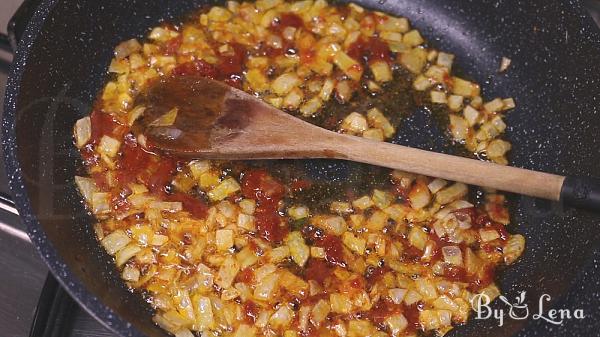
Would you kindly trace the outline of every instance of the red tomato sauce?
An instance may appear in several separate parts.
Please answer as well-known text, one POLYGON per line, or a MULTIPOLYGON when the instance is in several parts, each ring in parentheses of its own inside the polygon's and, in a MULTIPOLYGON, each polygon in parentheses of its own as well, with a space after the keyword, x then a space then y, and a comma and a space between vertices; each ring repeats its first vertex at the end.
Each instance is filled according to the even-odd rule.
POLYGON ((383 267, 379 267, 373 268, 368 269, 366 274, 365 276, 368 288, 370 289, 377 282, 383 278, 383 277, 386 273, 391 271, 392 270, 388 267, 384 266, 383 267))
POLYGON ((304 28, 304 23, 302 19, 298 15, 291 13, 284 13, 276 20, 271 24, 270 29, 273 31, 281 33, 285 28, 289 27, 300 28, 304 28))
POLYGON ((336 265, 342 267, 346 267, 346 262, 343 255, 343 246, 342 242, 339 237, 331 235, 326 235, 324 239, 320 241, 317 245, 325 249, 325 260, 332 265, 336 265))
POLYGON ((183 41, 183 37, 180 33, 180 35, 174 38, 173 38, 167 42, 164 48, 164 51, 165 55, 175 55, 180 47, 183 41))
POLYGON ((182 192, 176 192, 166 196, 166 200, 173 202, 182 202, 182 208, 193 216, 197 218, 204 218, 207 214, 209 208, 207 204, 201 200, 190 195, 182 192))
POLYGON ((330 276, 332 272, 332 268, 322 259, 312 258, 308 258, 307 265, 304 272, 307 279, 316 281, 320 284, 323 285, 326 279, 330 276))
POLYGON ((285 187, 264 169, 256 169, 245 172, 242 178, 242 193, 246 198, 250 198, 257 201, 257 206, 255 211, 256 225, 259 235, 270 242, 281 242, 290 230, 278 210, 279 204, 285 193, 285 187))
POLYGON ((371 310, 366 313, 366 315, 373 323, 378 324, 382 324, 389 317, 395 314, 401 313, 405 312, 402 304, 397 304, 387 299, 382 299, 375 303, 371 310))
POLYGON ((99 143, 101 138, 106 135, 115 138, 120 139, 125 131, 125 127, 111 115, 94 109, 90 116, 91 122, 91 138, 90 142, 95 145, 99 143))
POLYGON ((245 321, 248 323, 253 324, 256 320, 260 312, 260 309, 256 303, 252 301, 246 301, 243 306, 243 310, 245 317, 245 321))
POLYGON ((367 63, 371 63, 377 61, 384 61, 389 63, 393 62, 392 54, 387 44, 380 39, 376 37, 370 37, 369 39, 365 39, 361 37, 357 41, 350 45, 348 52, 349 56, 356 60, 363 60, 367 63))

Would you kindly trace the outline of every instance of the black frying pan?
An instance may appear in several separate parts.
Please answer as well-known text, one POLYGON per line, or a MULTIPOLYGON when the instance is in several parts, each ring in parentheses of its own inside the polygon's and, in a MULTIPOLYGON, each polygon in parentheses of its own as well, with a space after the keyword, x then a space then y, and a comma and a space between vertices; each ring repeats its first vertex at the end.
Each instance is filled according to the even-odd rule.
MULTIPOLYGON (((114 45, 123 40, 142 36, 161 20, 176 20, 201 5, 218 1, 141 1, 45 0, 39 5, 20 41, 7 90, 3 126, 3 147, 15 201, 33 242, 53 273, 72 296, 97 319, 122 336, 166 336, 151 321, 151 313, 140 297, 127 290, 106 253, 97 244, 91 226, 94 220, 87 214, 74 187, 73 175, 83 173, 71 137, 72 126, 75 120, 89 113, 91 103, 103 83, 114 45)), ((514 145, 511 156, 513 165, 565 175, 597 176, 600 158, 600 34, 578 3, 543 0, 512 1, 508 0, 396 0, 358 0, 365 6, 408 17, 436 47, 457 54, 458 66, 483 86, 486 97, 514 97, 519 107, 508 115, 508 136, 514 145), (502 55, 512 59, 511 69, 505 74, 496 73, 502 55)), ((522 233, 528 238, 526 252, 519 262, 501 275, 500 285, 510 299, 527 290, 527 304, 536 313, 540 294, 547 293, 554 299, 548 306, 586 310, 587 319, 567 321, 563 326, 555 326, 540 320, 507 320, 500 329, 496 320, 474 321, 451 332, 449 336, 594 336, 600 329, 598 247, 600 236, 599 216, 583 212, 563 209, 560 205, 541 203, 526 197, 513 196, 511 231, 522 233)), ((407 145, 451 153, 446 139, 427 111, 419 111, 403 122, 396 141, 407 145)), ((337 162, 330 171, 324 161, 311 161, 308 166, 320 174, 343 175, 347 168, 337 162)))

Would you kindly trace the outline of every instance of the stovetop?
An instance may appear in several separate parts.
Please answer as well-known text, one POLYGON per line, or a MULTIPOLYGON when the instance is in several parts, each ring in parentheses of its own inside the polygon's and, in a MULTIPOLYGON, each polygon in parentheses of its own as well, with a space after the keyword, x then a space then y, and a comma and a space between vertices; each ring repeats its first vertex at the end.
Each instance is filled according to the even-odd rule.
MULTIPOLYGON (((8 337, 116 337, 75 303, 60 287, 52 277, 30 243, 24 228, 18 216, 0 208, 0 268, 2 272, 0 278, 0 335, 8 337)), ((9 19, 23 0, 0 0, 0 33, 4 33, 9 19)), ((4 92, 11 55, 0 50, 0 119, 2 115, 4 92)), ((0 147, 0 198, 10 195, 3 160, 2 150, 0 147)), ((596 6, 597 12, 591 12, 600 26, 600 0, 588 0, 592 6, 596 6)), ((583 285, 587 282, 597 282, 600 268, 594 272, 586 275, 587 280, 582 280, 583 285)), ((598 308, 589 308, 593 312, 597 312, 598 308)))

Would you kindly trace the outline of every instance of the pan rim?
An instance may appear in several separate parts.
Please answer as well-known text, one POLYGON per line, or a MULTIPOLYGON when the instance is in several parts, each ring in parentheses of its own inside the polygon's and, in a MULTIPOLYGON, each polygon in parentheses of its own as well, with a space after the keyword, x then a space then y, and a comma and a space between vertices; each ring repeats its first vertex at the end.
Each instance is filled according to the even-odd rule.
POLYGON ((54 7, 61 0, 42 0, 36 9, 24 32, 21 40, 18 44, 13 61, 10 67, 5 96, 4 110, 2 118, 2 149, 4 153, 5 167, 8 177, 8 181, 15 205, 26 228, 27 233, 35 249, 48 268, 50 272, 71 297, 81 307, 89 314, 109 330, 121 336, 141 337, 146 336, 130 323, 122 318, 96 296, 92 294, 72 271, 59 255, 53 245, 48 239, 32 209, 21 171, 21 166, 17 157, 16 130, 16 121, 17 99, 20 92, 20 84, 33 45, 40 33, 48 16, 54 7))

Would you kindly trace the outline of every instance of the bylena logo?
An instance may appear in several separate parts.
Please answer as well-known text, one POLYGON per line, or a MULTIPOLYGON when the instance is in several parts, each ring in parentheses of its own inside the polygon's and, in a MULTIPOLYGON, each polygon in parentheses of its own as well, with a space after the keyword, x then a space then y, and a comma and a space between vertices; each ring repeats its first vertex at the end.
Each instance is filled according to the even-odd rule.
POLYGON ((507 308, 494 309, 490 307, 491 300, 489 296, 485 294, 477 294, 472 298, 471 303, 473 309, 476 313, 475 319, 496 319, 498 322, 498 326, 503 326, 506 317, 515 320, 524 320, 529 318, 532 312, 531 318, 534 320, 543 320, 550 324, 557 325, 561 325, 565 320, 574 319, 584 319, 585 317, 583 309, 546 309, 545 306, 551 299, 551 295, 544 294, 539 298, 537 311, 534 313, 525 302, 526 295, 526 291, 522 291, 515 299, 515 303, 511 303, 505 296, 499 296, 499 299, 505 304, 507 308))

